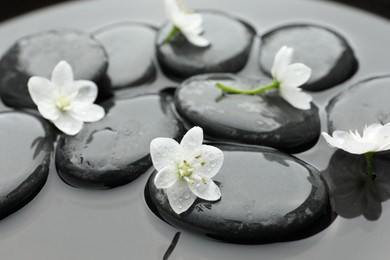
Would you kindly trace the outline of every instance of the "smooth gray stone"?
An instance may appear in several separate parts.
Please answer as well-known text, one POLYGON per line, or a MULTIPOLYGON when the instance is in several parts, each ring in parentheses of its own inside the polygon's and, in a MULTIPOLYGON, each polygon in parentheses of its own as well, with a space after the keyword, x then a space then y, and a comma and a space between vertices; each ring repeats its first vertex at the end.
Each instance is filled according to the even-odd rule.
POLYGON ((51 154, 53 150, 53 144, 54 140, 51 126, 42 120, 30 114, 18 112, 2 112, 0 115, 0 140, 1 144, 0 151, 0 163, 1 167, 0 182, 0 219, 4 218, 18 210, 31 201, 40 191, 46 182, 48 176, 50 164, 51 154))
POLYGON ((385 124, 390 122, 390 94, 389 89, 390 81, 390 77, 377 77, 364 80, 352 86, 336 96, 330 101, 326 109, 328 120, 328 132, 331 133, 336 130, 341 130, 345 131, 354 130, 352 131, 358 130, 361 134, 365 126, 374 123, 380 123, 385 124))
POLYGON ((217 72, 230 72, 234 73, 240 71, 245 65, 248 59, 256 32, 252 26, 242 21, 221 12, 213 11, 200 11, 203 17, 203 26, 204 32, 203 36, 211 42, 211 45, 207 47, 198 47, 189 43, 181 33, 172 38, 170 42, 160 45, 172 29, 172 24, 168 23, 163 26, 158 33, 156 45, 156 54, 159 62, 162 68, 169 76, 182 79, 199 74, 217 72))
POLYGON ((156 78, 156 68, 154 64, 155 48, 154 44, 156 36, 156 29, 149 25, 138 23, 123 22, 121 23, 113 24, 100 29, 94 33, 94 37, 100 42, 101 42, 108 54, 109 64, 107 74, 113 89, 116 89, 137 86, 151 82, 156 78))
POLYGON ((347 80, 357 71, 358 63, 355 57, 354 52, 347 41, 339 34, 325 27, 314 25, 300 25, 290 25, 277 28, 263 35, 262 38, 260 53, 260 63, 261 69, 269 75, 271 74, 271 70, 275 54, 282 46, 286 45, 295 49, 293 62, 303 63, 312 69, 312 74, 310 80, 301 88, 311 91, 319 91, 327 89, 337 85, 347 80))
POLYGON ((333 217, 330 207, 327 187, 317 170, 296 158, 268 148, 246 146, 219 145, 225 156, 223 165, 220 171, 213 179, 219 185, 222 196, 220 200, 215 202, 210 202, 199 199, 184 213, 177 215, 171 208, 164 190, 157 189, 154 184, 154 179, 156 172, 150 177, 145 193, 147 202, 152 211, 167 222, 177 227, 203 234, 216 239, 234 243, 265 243, 296 240, 316 234, 332 223, 333 217))
POLYGON ((56 162, 57 172, 64 181, 72 186, 96 189, 107 189, 127 184, 145 172, 152 165, 149 153, 150 143, 153 139, 158 137, 181 138, 183 131, 182 125, 173 117, 171 109, 171 99, 170 95, 147 95, 129 99, 111 100, 101 104, 106 108, 107 114, 101 121, 85 125, 79 134, 75 136, 62 136, 58 142, 56 153, 56 162))
POLYGON ((202 127, 210 138, 220 140, 268 146, 291 152, 299 152, 311 148, 317 141, 320 134, 320 121, 317 107, 312 103, 311 110, 300 110, 293 107, 282 98, 277 91, 255 95, 227 94, 222 95, 223 91, 215 87, 215 83, 221 83, 235 88, 250 89, 269 83, 271 79, 250 79, 240 78, 230 74, 209 74, 193 77, 182 83, 175 93, 175 102, 176 108, 181 117, 188 121, 190 125, 196 125, 202 127))
POLYGON ((12 107, 34 108, 36 107, 29 94, 27 87, 28 80, 33 76, 40 76, 50 79, 54 67, 62 60, 67 61, 73 68, 75 79, 90 80, 98 84, 99 88, 99 94, 98 99, 100 100, 109 95, 110 91, 107 87, 102 84, 108 65, 106 52, 102 46, 88 34, 73 30, 54 30, 27 36, 17 41, 4 55, 0 61, 0 96, 5 105, 12 107))

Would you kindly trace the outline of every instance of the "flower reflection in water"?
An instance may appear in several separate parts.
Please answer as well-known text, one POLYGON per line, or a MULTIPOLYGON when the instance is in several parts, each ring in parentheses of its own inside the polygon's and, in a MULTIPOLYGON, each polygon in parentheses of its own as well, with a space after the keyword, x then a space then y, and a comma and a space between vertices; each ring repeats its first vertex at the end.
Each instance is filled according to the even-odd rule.
POLYGON ((368 220, 378 220, 382 211, 382 203, 390 198, 390 153, 377 154, 374 158, 374 178, 370 178, 367 174, 367 165, 364 157, 359 155, 350 154, 339 149, 332 157, 328 167, 323 174, 328 181, 331 190, 333 206, 336 212, 341 216, 347 218, 354 218, 362 215, 368 220))

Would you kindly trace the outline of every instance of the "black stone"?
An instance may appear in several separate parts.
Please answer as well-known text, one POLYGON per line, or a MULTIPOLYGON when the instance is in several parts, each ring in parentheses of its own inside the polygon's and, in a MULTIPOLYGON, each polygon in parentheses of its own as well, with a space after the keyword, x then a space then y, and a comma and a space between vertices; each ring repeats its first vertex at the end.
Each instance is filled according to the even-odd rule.
POLYGON ((332 157, 328 167, 323 174, 329 181, 331 188, 332 198, 335 211, 341 216, 345 218, 354 218, 362 215, 369 220, 377 220, 381 216, 382 210, 382 203, 390 198, 390 175, 387 173, 390 166, 390 155, 387 153, 375 154, 373 158, 374 174, 372 179, 367 175, 367 164, 364 155, 358 155, 350 154, 339 149, 332 157))
POLYGON ((137 23, 118 23, 103 28, 94 33, 94 37, 101 42, 107 52, 109 61, 109 65, 107 73, 113 89, 115 89, 136 86, 151 82, 156 78, 156 68, 153 61, 155 53, 155 48, 154 44, 156 36, 156 29, 145 24, 137 23))
POLYGON ((129 183, 147 170, 151 165, 149 150, 150 142, 157 137, 181 138, 183 130, 182 126, 173 116, 171 110, 171 97, 167 95, 147 95, 130 99, 112 100, 102 104, 108 111, 105 117, 100 121, 85 125, 79 134, 75 136, 62 136, 58 143, 56 151, 56 167, 61 178, 67 183, 74 186, 97 189, 103 189, 112 188, 129 183))
POLYGON ((90 80, 98 84, 99 88, 99 100, 108 95, 109 89, 100 84, 103 80, 107 69, 107 56, 102 46, 88 34, 82 32, 71 30, 55 30, 32 35, 23 38, 17 41, 4 55, 0 61, 0 95, 3 102, 7 105, 13 107, 23 107, 36 108, 29 94, 27 87, 27 83, 30 77, 35 76, 45 77, 50 79, 52 71, 57 63, 63 60, 71 64, 74 72, 75 79, 90 80))
POLYGON ((213 179, 219 185, 222 196, 218 202, 209 202, 198 199, 187 211, 178 216, 171 208, 165 192, 156 188, 153 182, 156 172, 150 178, 145 191, 146 200, 152 211, 168 223, 181 228, 200 233, 219 240, 236 243, 266 243, 295 240, 310 236, 326 228, 332 221, 333 217, 330 208, 327 186, 317 170, 298 159, 269 148, 219 145, 224 152, 224 163, 220 171, 213 179))
POLYGON ((341 130, 346 131, 353 130, 357 130, 361 133, 365 126, 374 123, 381 123, 385 124, 390 122, 390 93, 389 91, 390 77, 381 77, 377 78, 367 79, 356 84, 339 94, 330 101, 326 109, 328 114, 328 131, 331 133, 336 130, 341 130))
POLYGON ((0 153, 1 172, 0 176, 0 219, 4 218, 18 210, 32 200, 40 191, 46 182, 48 176, 51 156, 53 149, 53 136, 51 126, 36 117, 26 113, 16 112, 4 112, 0 114, 0 138, 1 142, 0 153))
POLYGON ((178 113, 191 124, 201 126, 207 135, 212 139, 270 146, 284 151, 295 152, 306 150, 315 144, 320 134, 320 120, 318 114, 318 108, 312 103, 310 110, 300 110, 293 107, 282 98, 277 91, 255 95, 226 94, 222 95, 222 91, 214 86, 217 82, 236 88, 251 89, 269 83, 270 79, 264 78, 260 80, 239 78, 230 74, 211 74, 192 77, 187 80, 176 90, 175 103, 178 113))
POLYGON ((8 107, 5 105, 4 104, 1 100, 0 98, 0 112, 8 111, 13 110, 12 108, 8 107))
POLYGON ((312 69, 312 75, 308 82, 302 86, 303 89, 311 91, 319 91, 327 89, 339 84, 350 78, 357 70, 358 64, 353 51, 347 41, 339 34, 325 27, 314 25, 287 25, 289 26, 280 27, 267 33, 262 36, 262 44, 260 52, 260 65, 263 71, 270 75, 270 73, 276 52, 284 45, 295 48, 293 62, 303 63, 312 69))
POLYGON ((179 33, 167 43, 162 45, 161 44, 172 28, 172 24, 168 23, 163 26, 158 33, 157 40, 157 58, 162 68, 168 75, 182 79, 199 74, 217 72, 237 72, 241 70, 247 62, 253 41, 256 34, 255 29, 247 23, 220 12, 212 11, 201 11, 203 18, 204 37, 210 41, 211 45, 205 48, 195 46, 188 42, 183 35, 179 33))

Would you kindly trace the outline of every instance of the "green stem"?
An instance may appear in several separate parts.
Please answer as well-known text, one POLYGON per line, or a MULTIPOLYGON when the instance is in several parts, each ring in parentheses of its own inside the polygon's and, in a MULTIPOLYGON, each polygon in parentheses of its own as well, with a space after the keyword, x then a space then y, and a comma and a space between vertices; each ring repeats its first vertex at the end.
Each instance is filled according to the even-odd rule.
POLYGON ((277 80, 273 80, 272 82, 265 86, 249 90, 237 89, 229 87, 219 83, 216 83, 215 86, 216 87, 222 90, 230 93, 241 94, 253 95, 254 94, 264 92, 273 89, 278 89, 279 87, 279 83, 277 80))
POLYGON ((373 179, 373 157, 374 153, 372 152, 368 152, 364 154, 365 156, 367 167, 367 172, 368 176, 372 181, 373 179))
POLYGON ((162 43, 163 44, 164 44, 168 43, 171 39, 176 33, 180 32, 179 28, 175 26, 173 26, 172 30, 170 32, 165 38, 162 43))

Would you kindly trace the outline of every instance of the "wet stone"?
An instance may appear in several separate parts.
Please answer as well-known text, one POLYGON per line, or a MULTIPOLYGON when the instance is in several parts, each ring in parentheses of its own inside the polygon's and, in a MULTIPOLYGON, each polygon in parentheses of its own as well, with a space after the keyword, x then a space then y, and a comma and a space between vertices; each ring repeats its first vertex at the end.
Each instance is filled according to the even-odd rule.
POLYGON ((326 228, 332 222, 333 218, 329 204, 328 188, 317 170, 303 162, 295 158, 272 149, 250 146, 219 145, 218 147, 223 150, 225 156, 223 165, 220 171, 213 179, 219 185, 222 196, 220 200, 215 202, 204 201, 198 198, 188 211, 178 215, 171 209, 165 192, 156 188, 153 182, 156 172, 150 178, 145 191, 146 201, 153 212, 167 222, 175 226, 202 234, 220 240, 236 243, 265 243, 296 240, 311 236, 326 228))
POLYGON ((211 139, 269 146, 288 152, 299 152, 308 149, 314 145, 320 136, 320 122, 318 114, 318 108, 312 103, 310 110, 300 110, 293 107, 282 98, 277 91, 264 93, 257 95, 223 94, 222 90, 215 87, 216 82, 235 88, 252 89, 270 82, 270 79, 264 78, 260 80, 239 78, 230 74, 211 74, 192 77, 183 83, 176 92, 175 99, 176 108, 181 117, 190 124, 202 127, 206 135, 211 139))
POLYGON ((88 34, 82 32, 71 30, 54 30, 25 37, 17 41, 4 55, 0 61, 0 95, 3 102, 7 105, 13 107, 23 107, 36 108, 28 92, 27 83, 30 77, 35 76, 50 78, 55 65, 62 60, 66 61, 71 64, 76 79, 91 80, 98 84, 99 88, 99 100, 107 96, 110 90, 100 84, 103 80, 105 75, 108 63, 105 51, 101 45, 88 34))
POLYGON ((102 28, 94 33, 94 37, 102 43, 108 54, 109 64, 107 75, 111 83, 112 88, 115 89, 136 86, 144 84, 153 81, 156 76, 156 68, 153 61, 155 53, 155 48, 154 44, 156 35, 156 30, 150 26, 144 24, 130 23, 119 23, 102 28))
POLYGON ((18 210, 31 201, 40 191, 46 182, 48 176, 50 163, 51 154, 53 150, 53 136, 51 132, 51 126, 36 117, 26 113, 16 112, 2 112, 0 115, 0 138, 1 142, 0 153, 1 172, 0 177, 0 219, 4 218, 18 210))
POLYGON ((339 34, 331 30, 324 27, 312 25, 290 25, 278 28, 262 36, 262 44, 260 52, 260 63, 261 69, 270 75, 271 70, 275 54, 282 46, 286 45, 294 48, 294 55, 293 62, 303 63, 312 69, 312 75, 308 82, 302 86, 303 89, 311 91, 319 91, 328 89, 341 83, 350 78, 356 71, 358 67, 358 63, 356 59, 353 51, 347 41, 339 34))
POLYGON ((198 47, 189 43, 181 33, 178 34, 167 43, 162 45, 161 44, 172 28, 172 24, 168 23, 163 26, 158 33, 157 40, 157 58, 162 68, 167 74, 176 78, 185 78, 199 74, 217 72, 237 72, 241 70, 247 62, 253 41, 254 37, 256 33, 253 27, 235 18, 229 16, 220 12, 206 11, 201 11, 203 19, 203 26, 204 32, 203 36, 211 42, 211 45, 207 47, 198 47))
POLYGON ((67 183, 73 186, 97 189, 103 189, 112 188, 129 183, 147 170, 152 165, 149 153, 150 142, 157 137, 181 138, 183 130, 181 125, 173 116, 171 110, 171 99, 170 95, 147 95, 129 99, 107 101, 103 104, 108 114, 100 121, 85 125, 79 134, 75 136, 62 136, 58 143, 56 151, 56 163, 57 171, 62 179, 67 183))
POLYGON ((385 124, 390 122, 390 93, 389 91, 390 77, 381 77, 379 78, 369 79, 360 82, 347 89, 332 99, 327 107, 328 119, 328 131, 331 133, 336 130, 341 130, 345 131, 354 130, 359 130, 360 132, 364 129, 365 125, 369 125, 373 123, 380 123, 385 124), (357 116, 350 116, 352 115, 359 115, 357 116))

